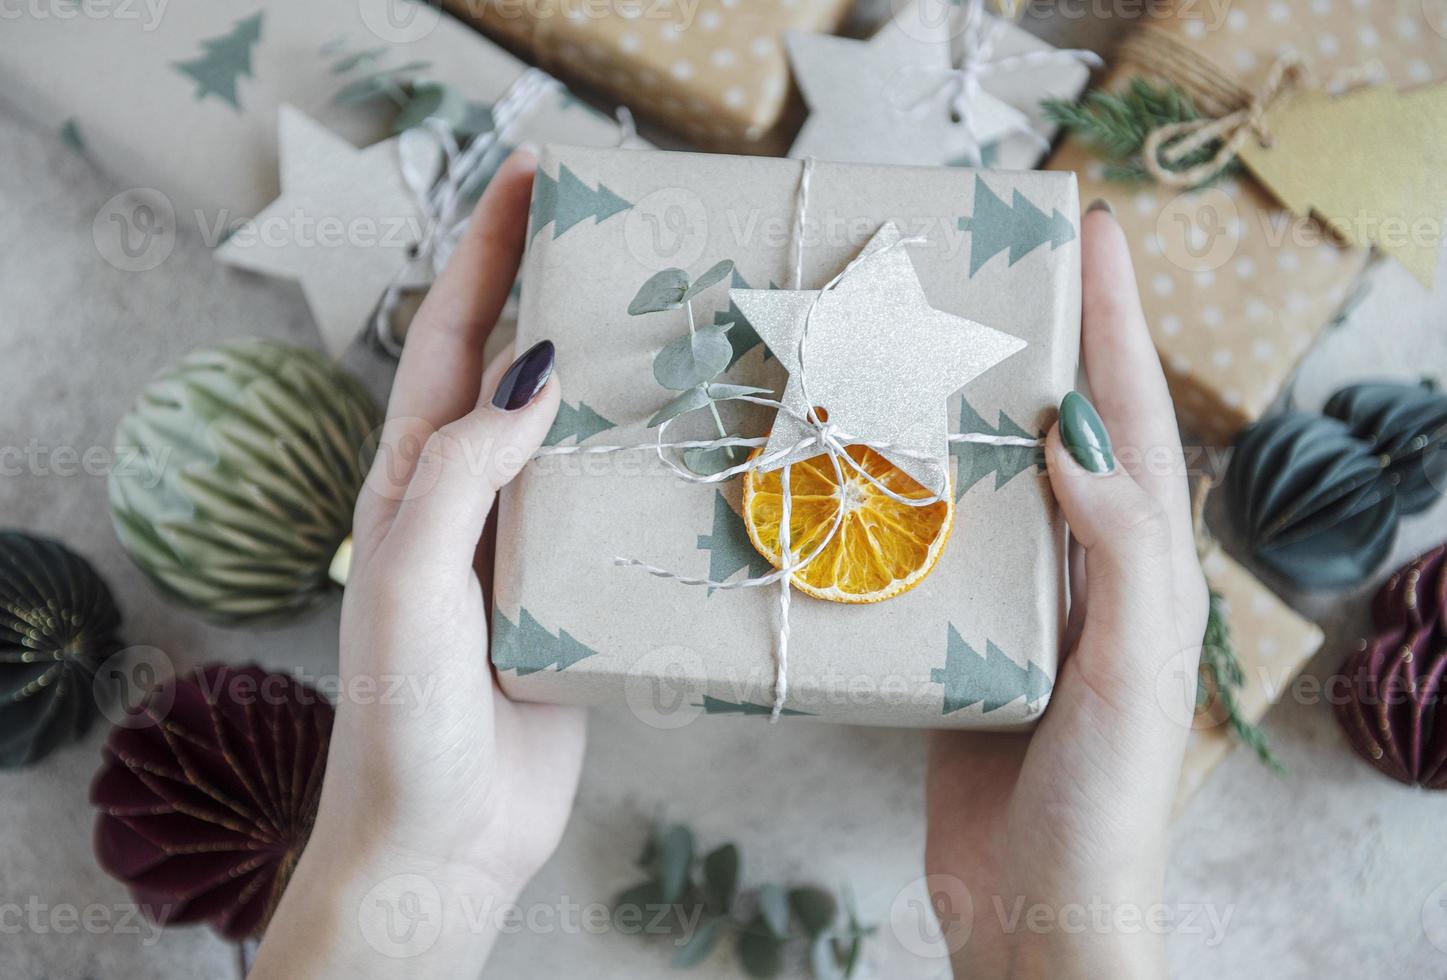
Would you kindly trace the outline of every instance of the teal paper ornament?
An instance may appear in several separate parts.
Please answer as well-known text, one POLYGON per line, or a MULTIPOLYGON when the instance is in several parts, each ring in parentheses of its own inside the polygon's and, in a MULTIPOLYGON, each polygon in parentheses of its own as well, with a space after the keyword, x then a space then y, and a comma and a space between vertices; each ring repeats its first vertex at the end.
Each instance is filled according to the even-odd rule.
POLYGON ((1430 386, 1379 382, 1353 385, 1335 393, 1323 408, 1325 413, 1346 423, 1356 437, 1369 443, 1379 458, 1396 498, 1399 513, 1407 516, 1428 508, 1447 487, 1447 396, 1430 386))

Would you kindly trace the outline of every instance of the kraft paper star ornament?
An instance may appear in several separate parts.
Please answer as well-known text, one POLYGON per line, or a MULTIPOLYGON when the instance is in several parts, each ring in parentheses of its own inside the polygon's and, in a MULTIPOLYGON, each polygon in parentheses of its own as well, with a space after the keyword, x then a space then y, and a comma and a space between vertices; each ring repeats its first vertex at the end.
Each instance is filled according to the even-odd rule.
POLYGON ((916 22, 890 21, 868 42, 814 33, 788 33, 785 40, 794 75, 811 113, 789 153, 794 158, 814 157, 834 162, 944 166, 1030 124, 1027 116, 982 90, 972 102, 973 139, 968 128, 950 117, 952 91, 946 84, 953 66, 950 42, 942 24, 926 24, 922 18, 916 22))
POLYGON ((425 284, 428 276, 411 262, 411 250, 425 224, 421 208, 402 176, 397 139, 393 138, 360 150, 291 106, 283 104, 278 113, 281 196, 249 223, 241 227, 216 251, 219 261, 265 274, 299 281, 329 354, 339 357, 368 323, 385 289, 395 282, 408 287, 425 284))
MULTIPOLYGON (((1023 340, 931 306, 896 225, 886 222, 865 247, 862 260, 830 291, 732 289, 729 296, 790 374, 781 403, 802 417, 809 407, 799 377, 799 342, 810 307, 818 297, 804 352, 808 399, 828 412, 828 422, 857 441, 888 443, 880 452, 919 483, 941 497, 947 493, 949 458, 947 397, 1027 345, 1023 340)), ((812 429, 782 410, 777 415, 764 453, 781 452, 812 435, 812 429)), ((815 446, 794 451, 766 467, 772 469, 821 454, 815 446)))

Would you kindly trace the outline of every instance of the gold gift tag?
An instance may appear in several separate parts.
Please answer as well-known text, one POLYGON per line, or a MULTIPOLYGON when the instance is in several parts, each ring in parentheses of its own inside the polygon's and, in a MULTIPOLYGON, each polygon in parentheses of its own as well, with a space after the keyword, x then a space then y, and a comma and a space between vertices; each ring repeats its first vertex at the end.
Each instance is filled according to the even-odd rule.
POLYGON ((1398 261, 1426 286, 1431 286, 1443 237, 1443 221, 1447 214, 1447 82, 1403 93, 1388 86, 1365 86, 1335 97, 1320 91, 1303 92, 1266 111, 1266 125, 1272 138, 1269 147, 1248 139, 1237 155, 1255 176, 1291 213, 1303 217, 1313 213, 1346 240, 1361 247, 1375 246, 1398 261))

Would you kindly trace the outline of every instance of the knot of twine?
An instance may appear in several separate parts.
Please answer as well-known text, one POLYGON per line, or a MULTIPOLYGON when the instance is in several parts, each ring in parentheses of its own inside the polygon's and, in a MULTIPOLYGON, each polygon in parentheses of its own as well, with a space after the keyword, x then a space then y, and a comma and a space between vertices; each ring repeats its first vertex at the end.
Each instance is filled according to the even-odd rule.
MULTIPOLYGON (((982 163, 982 149, 977 129, 974 105, 980 94, 982 79, 992 75, 1031 70, 1064 60, 1080 62, 1092 68, 1099 68, 1104 62, 1093 52, 1082 49, 1053 49, 1029 51, 997 58, 993 57, 994 48, 1005 27, 1006 20, 987 17, 983 0, 968 0, 961 8, 958 30, 959 45, 952 67, 936 68, 908 65, 901 74, 937 76, 938 84, 923 95, 907 110, 917 116, 942 99, 949 106, 952 121, 960 126, 967 139, 966 152, 971 164, 977 166, 982 163)), ((1032 139, 1043 152, 1049 149, 1049 141, 1029 125, 1029 119, 1022 112, 1011 129, 1032 139)))
MULTIPOLYGON (((791 545, 792 492, 790 463, 781 466, 781 508, 779 542, 779 567, 765 575, 725 582, 682 574, 632 558, 616 557, 615 565, 638 568, 656 577, 713 590, 734 590, 779 585, 779 617, 771 723, 779 719, 787 701, 792 578, 822 554, 838 534, 850 509, 846 494, 846 473, 861 478, 886 497, 908 507, 925 507, 947 501, 948 484, 943 493, 914 498, 897 493, 863 468, 846 450, 850 444, 926 460, 929 455, 880 441, 862 439, 842 430, 811 407, 800 413, 776 399, 742 394, 735 399, 768 407, 793 418, 810 432, 791 446, 766 452, 714 474, 699 475, 670 457, 663 450, 755 448, 767 445, 767 438, 724 437, 720 439, 667 442, 663 438, 673 419, 664 420, 653 443, 630 446, 560 446, 542 448, 533 457, 653 450, 661 462, 683 481, 705 485, 720 483, 751 471, 767 470, 803 451, 815 450, 828 459, 835 476, 837 505, 827 532, 807 555, 797 555, 791 545)), ((807 311, 797 347, 798 370, 794 373, 805 405, 814 405, 808 396, 807 343, 813 319, 825 296, 865 263, 896 249, 925 241, 921 238, 902 238, 874 252, 859 255, 819 290, 807 311)), ((802 233, 814 159, 804 160, 796 208, 795 289, 802 288, 802 233)), ((1044 440, 976 433, 958 433, 949 435, 949 442, 1039 448, 1044 440)))
MULTIPOLYGON (((1165 186, 1186 188, 1198 186, 1216 177, 1232 163, 1249 140, 1254 138, 1261 147, 1268 148, 1275 143, 1268 124, 1268 114, 1298 92, 1321 87, 1304 59, 1292 49, 1281 53, 1273 63, 1263 81, 1240 108, 1217 115, 1162 125, 1148 133, 1142 145, 1142 165, 1152 179, 1165 186), (1190 167, 1179 167, 1180 161, 1219 140, 1219 146, 1209 159, 1190 167)), ((1363 65, 1341 70, 1332 75, 1326 89, 1339 90, 1374 79, 1378 74, 1377 66, 1363 65)))
MULTIPOLYGON (((413 247, 411 262, 390 281, 374 314, 373 325, 377 341, 387 353, 399 358, 402 348, 392 329, 393 316, 409 283, 416 285, 418 269, 426 270, 426 279, 434 279, 446 264, 466 230, 472 213, 471 202, 479 180, 487 179, 500 163, 498 158, 512 146, 516 128, 536 111, 547 96, 564 91, 561 83, 543 71, 532 67, 524 71, 491 107, 492 128, 471 138, 464 149, 447 123, 431 118, 399 136, 399 154, 407 143, 428 140, 440 157, 440 167, 421 172, 403 163, 400 171, 423 216, 422 235, 413 247)), ((628 146, 636 140, 637 132, 633 116, 626 107, 619 107, 615 114, 619 127, 618 146, 628 146)))

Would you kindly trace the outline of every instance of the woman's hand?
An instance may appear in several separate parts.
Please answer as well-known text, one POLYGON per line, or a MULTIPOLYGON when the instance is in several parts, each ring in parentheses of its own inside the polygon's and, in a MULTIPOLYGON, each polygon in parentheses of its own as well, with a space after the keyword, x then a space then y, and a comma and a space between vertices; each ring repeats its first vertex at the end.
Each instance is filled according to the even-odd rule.
POLYGON ((413 321, 392 392, 378 454, 355 512, 353 559, 342 612, 340 651, 341 692, 316 828, 266 936, 253 977, 476 976, 492 944, 492 912, 512 900, 558 845, 576 791, 584 745, 584 715, 575 709, 512 703, 500 693, 488 661, 487 591, 476 570, 490 569, 491 556, 479 547, 497 492, 541 446, 561 398, 550 343, 542 343, 510 365, 510 355, 484 367, 482 349, 510 291, 523 251, 534 160, 519 152, 502 166, 479 203, 464 239, 413 321))
POLYGON ((1175 684, 1174 696, 1190 704, 1207 612, 1207 593, 1195 550, 1182 449, 1166 384, 1143 318, 1124 234, 1108 209, 1092 208, 1082 222, 1084 366, 1100 414, 1081 395, 1068 396, 1046 444, 1049 478, 1074 537, 1070 641, 1047 712, 1033 736, 939 733, 934 737, 929 768, 927 868, 958 978, 1157 978, 1165 975, 1162 937, 1145 925, 1160 900, 1170 814, 1189 731, 1161 700, 1158 684, 1163 676, 1175 684), (1105 928, 1096 928, 1094 912, 1079 929, 1070 916, 1103 905, 1105 928))

